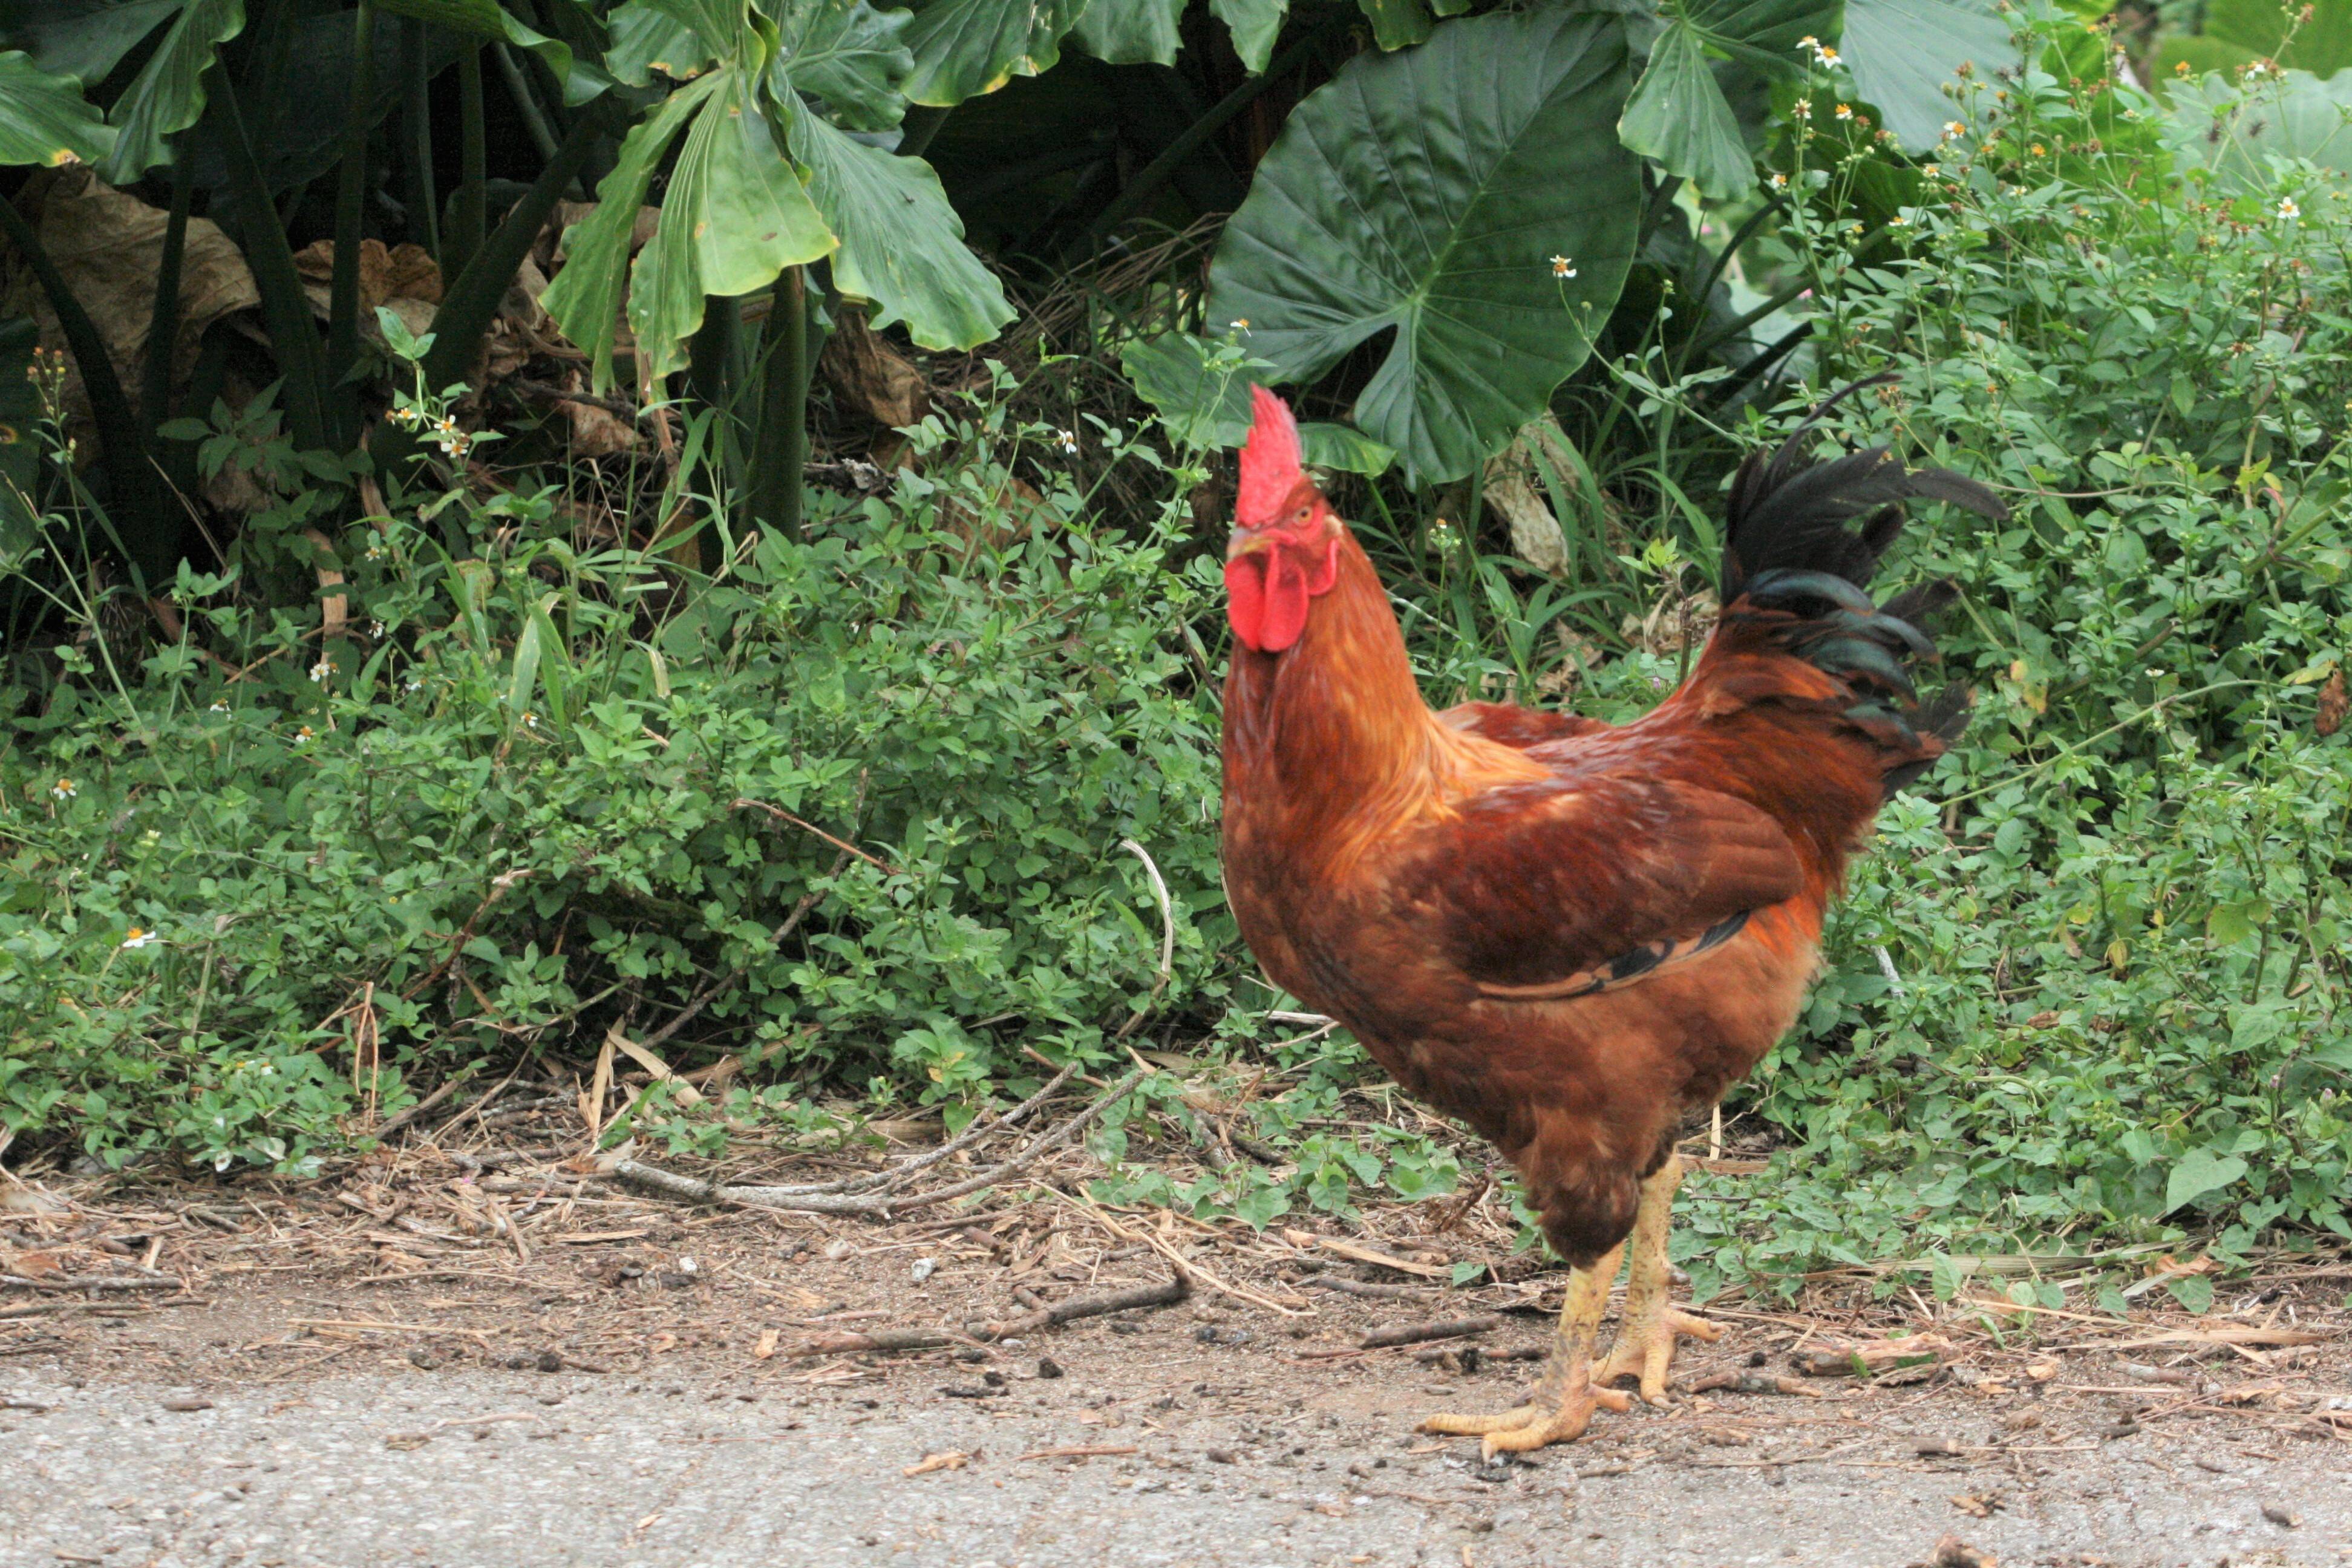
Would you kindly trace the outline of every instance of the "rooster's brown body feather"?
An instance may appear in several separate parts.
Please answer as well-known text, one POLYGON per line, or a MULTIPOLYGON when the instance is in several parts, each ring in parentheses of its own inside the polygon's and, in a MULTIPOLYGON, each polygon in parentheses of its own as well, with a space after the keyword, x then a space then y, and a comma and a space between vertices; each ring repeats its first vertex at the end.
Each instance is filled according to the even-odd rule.
POLYGON ((1237 646, 1225 694, 1223 834, 1228 896, 1244 936, 1273 982, 1349 1026, 1406 1089, 1476 1127, 1517 1166, 1551 1240, 1570 1264, 1588 1265, 1622 1241, 1633 1223, 1642 1181, 1665 1161, 1682 1117, 1744 1077, 1794 1021, 1814 965, 1823 914, 1888 793, 1942 753, 1949 713, 1921 710, 1899 666, 1925 639, 1869 605, 1855 584, 1892 533, 1892 500, 1923 493, 1978 507, 1979 497, 1930 489, 1882 455, 1843 459, 1851 484, 1822 486, 1823 466, 1785 464, 1781 475, 1744 473, 1735 495, 1723 619, 1685 682, 1650 715, 1624 726, 1483 703, 1433 713, 1420 698, 1397 623, 1370 559, 1337 519, 1337 573, 1292 644, 1274 653, 1237 646), (1825 512, 1868 559, 1828 558, 1842 546, 1789 539, 1825 512), (1802 484, 1802 510, 1769 516, 1772 495, 1802 484), (1844 521, 1885 505, 1859 536, 1844 521))

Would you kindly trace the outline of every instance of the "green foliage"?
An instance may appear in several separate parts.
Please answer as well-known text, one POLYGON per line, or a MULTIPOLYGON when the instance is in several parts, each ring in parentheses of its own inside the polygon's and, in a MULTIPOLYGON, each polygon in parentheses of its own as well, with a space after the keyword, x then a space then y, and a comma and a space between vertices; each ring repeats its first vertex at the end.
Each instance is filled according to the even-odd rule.
POLYGON ((2153 68, 2161 80, 2184 65, 2192 73, 2222 72, 2233 75, 2257 61, 2327 79, 2352 62, 2352 6, 2344 0, 2210 0, 2202 7, 2198 30, 2167 37, 2153 56, 2153 68))
POLYGON ((1250 347, 1287 380, 1318 376, 1366 340, 1393 330, 1391 350, 1358 398, 1355 419, 1372 438, 1398 450, 1407 477, 1420 483, 1461 478, 1543 408, 1551 389, 1584 358, 1598 321, 1582 311, 1613 301, 1634 248, 1642 200, 1638 165, 1612 131, 1629 82, 1622 27, 1601 15, 1549 9, 1449 22, 1425 47, 1385 58, 1360 57, 1294 111, 1220 244, 1206 314, 1214 332, 1245 321, 1250 347), (1555 254, 1573 261, 1556 277, 1555 254))
MULTIPOLYGON (((991 402, 919 433, 927 468, 884 500, 838 507, 806 544, 765 535, 733 542, 727 573, 648 623, 635 612, 663 584, 657 557, 570 542, 552 490, 477 499, 457 489, 371 526, 349 560, 352 632, 319 647, 314 618, 258 607, 230 573, 178 579, 188 638, 121 668, 107 647, 58 650, 64 678, 38 704, 11 689, 0 762, 0 1120, 28 1134, 68 1134, 110 1163, 144 1152, 291 1170, 364 1129, 357 1106, 393 1110, 462 1060, 521 1047, 567 1050, 572 1032, 635 1007, 667 1016, 713 977, 741 973, 706 1015, 773 1100, 788 1104, 793 1083, 845 1082, 950 1105, 1039 1075, 1026 1051, 1093 1054, 1150 993, 1160 931, 1150 892, 1119 838, 1150 846, 1181 912, 1173 994, 1213 1005, 1232 973, 1217 942, 1213 740, 1193 689, 1201 654, 1187 634, 1214 575, 1171 568, 1162 531, 1131 541, 1093 524, 1087 495, 1057 478, 1058 447, 991 402), (353 1075, 354 1007, 382 1034, 383 1073, 353 1075), (1043 499, 1013 502, 1015 469, 1034 475, 1043 499), (780 943, 772 933, 805 900, 803 921, 780 943), (854 855, 767 807, 860 847, 854 855)), ((226 431, 215 456, 239 461, 272 456, 226 431)))

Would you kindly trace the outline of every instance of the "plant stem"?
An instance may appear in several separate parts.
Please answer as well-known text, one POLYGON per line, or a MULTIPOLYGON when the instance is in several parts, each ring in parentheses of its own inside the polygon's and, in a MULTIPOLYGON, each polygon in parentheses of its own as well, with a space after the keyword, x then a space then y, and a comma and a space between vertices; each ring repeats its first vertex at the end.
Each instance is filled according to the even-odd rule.
POLYGON ((311 311, 283 226, 278 220, 228 74, 221 72, 217 99, 222 113, 223 140, 232 187, 245 216, 243 241, 278 367, 285 379, 284 405, 290 431, 298 449, 322 450, 328 446, 320 388, 320 349, 311 311))
POLYGON ((951 110, 946 107, 911 106, 906 110, 901 122, 901 136, 897 151, 900 156, 919 157, 923 154, 951 110))
POLYGON ((194 160, 188 134, 175 140, 172 173, 172 199, 155 283, 150 325, 144 344, 140 416, 142 434, 152 438, 153 430, 171 416, 170 398, 180 318, 180 297, 187 226, 193 199, 194 160))
POLYGON ((352 75, 338 189, 323 392, 335 407, 338 445, 347 445, 358 436, 355 393, 344 384, 359 355, 359 278, 368 175, 368 133, 374 96, 374 0, 359 0, 352 16, 352 75))
POLYGON ((1264 73, 1247 79, 1212 108, 1135 175, 1090 226, 1091 236, 1102 237, 1139 212, 1201 147, 1276 82, 1286 78, 1323 42, 1326 35, 1354 20, 1352 14, 1342 14, 1301 38, 1271 63, 1264 73))
POLYGON ((116 538, 151 590, 167 578, 175 563, 176 529, 170 529, 133 411, 107 353, 105 342, 31 227, 8 200, 0 199, 0 233, 26 262, 51 303, 89 394, 100 440, 100 458, 111 483, 113 506, 131 527, 127 538, 116 530, 116 538))
POLYGON ((525 195, 514 205, 487 240, 478 240, 466 263, 447 287, 435 320, 435 344, 422 363, 428 386, 436 391, 463 378, 471 370, 479 344, 525 256, 564 191, 584 164, 595 142, 600 117, 592 104, 576 118, 572 131, 525 195))
POLYGON ((511 100, 524 121, 527 130, 542 160, 555 156, 558 141, 516 60, 503 42, 493 42, 489 47, 511 100))
POLYGON ((787 268, 778 280, 764 335, 765 384, 752 477, 751 510, 755 521, 793 540, 802 533, 803 472, 806 455, 807 302, 804 268, 787 268))
POLYGON ((410 174, 412 213, 411 239, 422 243, 437 262, 442 257, 439 212, 434 173, 434 156, 430 113, 430 80, 425 23, 410 17, 404 21, 404 37, 407 127, 410 136, 410 174))
POLYGON ((444 260, 445 270, 453 266, 462 271, 482 243, 487 228, 487 155, 484 97, 480 43, 473 42, 460 58, 462 182, 456 194, 448 242, 450 256, 444 260))

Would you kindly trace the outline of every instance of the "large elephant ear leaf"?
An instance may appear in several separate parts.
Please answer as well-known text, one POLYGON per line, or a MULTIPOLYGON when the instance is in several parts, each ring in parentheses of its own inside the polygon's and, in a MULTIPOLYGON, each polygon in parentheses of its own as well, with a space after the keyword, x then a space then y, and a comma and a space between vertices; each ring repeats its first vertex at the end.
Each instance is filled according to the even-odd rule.
POLYGON ((904 37, 916 63, 904 90, 911 102, 934 107, 950 107, 1000 89, 1015 75, 1034 76, 1058 62, 1060 44, 1087 8, 1087 0, 929 0, 917 13, 904 37))
POLYGON ((1087 53, 1108 63, 1172 65, 1181 44, 1177 25, 1186 0, 1089 0, 1071 36, 1087 53))
POLYGON ((884 131, 900 123, 907 104, 901 89, 915 63, 903 37, 912 18, 904 10, 878 10, 865 0, 816 0, 793 8, 785 20, 773 71, 789 89, 821 99, 838 122, 855 131, 884 131))
POLYGON ((808 189, 817 207, 841 241, 830 262, 833 284, 840 293, 875 305, 871 323, 878 328, 902 320, 916 344, 936 350, 968 350, 988 340, 1014 314, 997 279, 962 243, 963 226, 928 163, 869 146, 811 112, 795 115, 789 133, 792 154, 808 170, 808 189))
POLYGON ((603 69, 575 57, 569 46, 522 23, 496 0, 376 0, 382 9, 462 33, 514 45, 538 55, 562 84, 566 103, 575 105, 587 102, 611 88, 612 79, 603 69))
POLYGON ((1693 180, 1710 199, 1730 200, 1753 188, 1754 164, 1739 120, 1719 85, 1713 57, 1718 53, 1767 74, 1790 74, 1800 67, 1802 42, 1835 36, 1837 18, 1836 0, 1694 0, 1671 16, 1628 102, 1618 130, 1627 147, 1658 161, 1668 173, 1693 180))
POLYGON ((110 153, 116 134, 83 97, 75 79, 40 71, 26 53, 11 51, 0 54, 0 166, 22 165, 61 166, 77 162, 98 162, 110 153))
POLYGON ((118 132, 115 148, 99 170, 105 181, 121 186, 171 159, 170 138, 198 121, 206 101, 201 80, 219 47, 242 32, 246 19, 243 0, 188 0, 135 78, 116 101, 110 115, 118 132))
POLYGON ((2021 58, 2008 18, 1995 8, 1995 0, 1847 0, 1841 47, 1860 95, 1878 109, 1886 125, 1906 150, 1918 153, 1937 144, 1956 107, 1945 86, 1959 78, 1963 66, 1980 79, 2017 64, 2021 58))
POLYGON ((1265 70, 1289 10, 1288 0, 1210 0, 1210 10, 1230 31, 1233 47, 1248 72, 1254 76, 1265 70))
POLYGON ((836 240, 819 216, 791 161, 782 156, 741 70, 726 67, 676 89, 626 135, 614 167, 597 186, 597 208, 565 237, 566 262, 541 300, 562 331, 590 355, 593 384, 600 392, 612 384, 617 321, 625 277, 629 317, 643 370, 657 375, 680 367, 684 341, 700 325, 706 296, 747 293, 771 283, 784 267, 816 259, 831 250, 836 240), (628 259, 632 232, 656 169, 685 132, 654 235, 631 269, 628 259))
POLYGON ((1355 423, 1397 452, 1416 484, 1462 478, 1545 408, 1551 390, 1582 361, 1622 288, 1636 241, 1642 198, 1638 161, 1614 132, 1630 82, 1624 32, 1613 16, 1549 7, 1446 22, 1423 47, 1385 57, 1359 56, 1293 111, 1224 234, 1212 268, 1207 319, 1213 331, 1244 321, 1248 348, 1291 380, 1315 378, 1374 335, 1394 332, 1390 350, 1358 399, 1355 423))

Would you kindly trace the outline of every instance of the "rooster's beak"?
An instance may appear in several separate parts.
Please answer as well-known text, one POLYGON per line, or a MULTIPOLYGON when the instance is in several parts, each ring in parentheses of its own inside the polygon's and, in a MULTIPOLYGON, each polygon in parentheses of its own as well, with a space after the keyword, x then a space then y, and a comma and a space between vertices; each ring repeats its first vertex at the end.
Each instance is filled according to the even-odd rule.
POLYGON ((1270 548, 1272 542, 1266 535, 1236 527, 1230 535, 1227 554, 1228 563, 1246 555, 1270 548))

